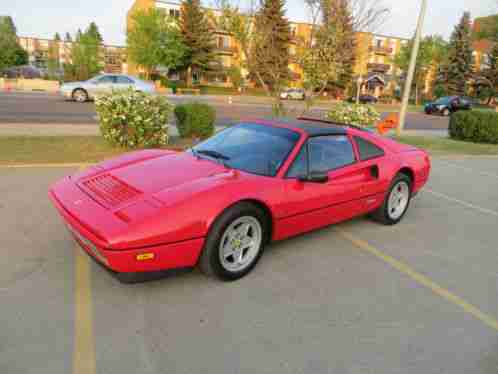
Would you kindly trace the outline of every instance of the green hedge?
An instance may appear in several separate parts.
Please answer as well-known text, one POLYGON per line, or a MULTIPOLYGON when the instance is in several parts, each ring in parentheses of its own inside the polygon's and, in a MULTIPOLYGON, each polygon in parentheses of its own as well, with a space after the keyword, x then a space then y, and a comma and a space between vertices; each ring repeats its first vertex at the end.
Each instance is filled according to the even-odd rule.
POLYGON ((454 139, 470 141, 480 143, 498 144, 498 113, 489 111, 490 112, 478 111, 460 111, 453 114, 450 119, 449 130, 450 137, 454 139))
POLYGON ((214 125, 216 117, 215 110, 210 106, 206 104, 197 103, 193 103, 181 104, 176 106, 174 112, 179 133, 182 138, 194 137, 207 138, 214 133, 214 125))

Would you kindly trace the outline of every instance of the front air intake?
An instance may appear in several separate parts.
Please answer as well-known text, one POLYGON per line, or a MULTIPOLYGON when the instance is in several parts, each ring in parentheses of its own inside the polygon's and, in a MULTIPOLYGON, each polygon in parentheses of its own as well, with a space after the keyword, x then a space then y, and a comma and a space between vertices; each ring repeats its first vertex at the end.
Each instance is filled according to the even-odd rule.
POLYGON ((135 198, 143 193, 119 179, 109 174, 102 174, 83 181, 81 184, 84 189, 95 199, 109 207, 115 207, 135 198))

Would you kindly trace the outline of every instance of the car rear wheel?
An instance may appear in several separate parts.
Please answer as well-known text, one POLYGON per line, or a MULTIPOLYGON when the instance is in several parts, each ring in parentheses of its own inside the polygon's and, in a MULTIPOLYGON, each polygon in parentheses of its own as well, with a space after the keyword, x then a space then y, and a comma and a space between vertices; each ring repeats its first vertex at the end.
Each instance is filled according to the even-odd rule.
POLYGON ((265 214, 255 205, 248 203, 240 203, 226 210, 214 223, 207 238, 199 263, 201 269, 206 275, 215 276, 224 281, 233 281, 241 278, 250 272, 260 259, 265 245, 268 240, 268 220, 265 214))
POLYGON ((88 99, 88 95, 86 91, 82 89, 76 89, 75 91, 74 89, 72 96, 73 100, 79 103, 82 103, 87 101, 88 99))
POLYGON ((371 214, 374 219, 379 222, 386 225, 394 225, 401 221, 408 209, 411 199, 412 183, 411 178, 404 174, 400 173, 395 178, 392 183, 389 191, 381 207, 371 214))

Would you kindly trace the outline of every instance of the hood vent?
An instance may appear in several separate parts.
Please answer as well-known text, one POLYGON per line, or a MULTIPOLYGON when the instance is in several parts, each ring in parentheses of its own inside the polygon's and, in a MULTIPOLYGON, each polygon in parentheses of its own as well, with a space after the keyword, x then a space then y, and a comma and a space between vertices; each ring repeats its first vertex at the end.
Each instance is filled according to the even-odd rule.
POLYGON ((92 197, 110 207, 114 207, 122 204, 142 194, 141 191, 137 190, 121 180, 109 174, 102 174, 83 181, 81 184, 87 192, 89 192, 92 197))

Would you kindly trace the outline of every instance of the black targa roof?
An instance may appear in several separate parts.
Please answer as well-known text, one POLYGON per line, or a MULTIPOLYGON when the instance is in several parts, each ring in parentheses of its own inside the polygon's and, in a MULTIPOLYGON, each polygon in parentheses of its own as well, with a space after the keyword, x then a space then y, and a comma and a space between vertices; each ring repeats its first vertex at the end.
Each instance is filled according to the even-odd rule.
POLYGON ((347 135, 347 127, 335 124, 323 122, 319 120, 307 119, 279 119, 277 120, 273 120, 276 124, 281 123, 279 124, 287 125, 293 127, 298 128, 304 131, 310 136, 340 135, 347 135))

